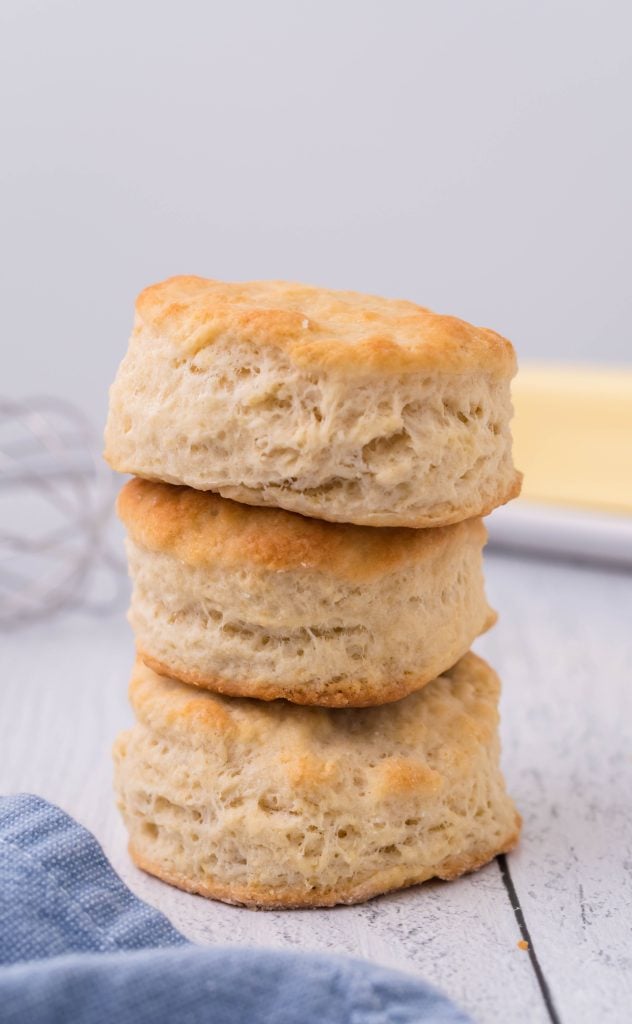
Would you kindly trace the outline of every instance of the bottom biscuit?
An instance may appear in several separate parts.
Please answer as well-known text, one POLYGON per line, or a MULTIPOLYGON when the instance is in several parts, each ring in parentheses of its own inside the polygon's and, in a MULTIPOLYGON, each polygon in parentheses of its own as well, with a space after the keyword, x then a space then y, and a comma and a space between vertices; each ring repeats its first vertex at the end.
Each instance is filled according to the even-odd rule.
POLYGON ((521 824, 520 815, 516 813, 513 832, 497 847, 470 853, 469 857, 451 857, 435 868, 425 869, 410 877, 403 879, 399 870, 384 871, 365 883, 345 890, 334 890, 326 892, 321 889, 289 888, 284 890, 254 885, 234 886, 223 884, 216 880, 193 879, 179 874, 172 873, 160 863, 154 863, 138 853, 130 842, 129 853, 137 867, 171 885, 187 892, 233 905, 263 910, 329 908, 338 905, 351 905, 364 902, 394 890, 408 888, 434 878, 448 882, 462 875, 478 870, 500 854, 510 852, 518 843, 521 824))
POLYGON ((373 708, 336 710, 225 698, 161 677, 138 661, 129 691, 138 721, 130 731, 121 735, 114 746, 119 804, 129 830, 131 854, 137 866, 180 888, 229 903, 270 909, 352 904, 435 877, 449 879, 476 869, 517 843, 521 821, 506 791, 500 770, 497 725, 498 678, 482 660, 469 653, 452 669, 420 691, 396 703, 373 708))

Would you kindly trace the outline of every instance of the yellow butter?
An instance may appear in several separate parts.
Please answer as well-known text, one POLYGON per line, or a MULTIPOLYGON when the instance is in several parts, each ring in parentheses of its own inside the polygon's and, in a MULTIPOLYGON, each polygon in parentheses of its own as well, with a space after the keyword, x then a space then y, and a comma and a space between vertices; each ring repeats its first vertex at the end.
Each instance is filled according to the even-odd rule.
POLYGON ((512 427, 514 437, 515 463, 524 473, 522 497, 531 501, 588 507, 624 514, 632 514, 632 370, 526 364, 521 368, 513 384, 515 415, 512 427))

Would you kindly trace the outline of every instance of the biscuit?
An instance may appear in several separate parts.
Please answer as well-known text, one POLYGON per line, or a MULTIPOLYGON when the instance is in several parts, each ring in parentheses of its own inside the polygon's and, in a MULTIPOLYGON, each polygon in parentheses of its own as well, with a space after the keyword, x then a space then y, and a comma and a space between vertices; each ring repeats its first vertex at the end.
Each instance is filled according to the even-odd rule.
POLYGON ((210 493, 135 479, 124 485, 117 507, 128 532, 127 547, 129 567, 134 584, 129 618, 142 659, 158 672, 229 695, 272 699, 282 697, 297 703, 330 706, 366 706, 393 701, 421 687, 457 661, 495 618, 485 599, 481 556, 487 533, 480 519, 431 530, 363 527, 312 520, 282 510, 244 506, 210 493))
POLYGON ((194 277, 177 277, 144 290, 139 297, 130 345, 111 390, 105 456, 114 470, 215 492, 247 504, 279 507, 316 518, 376 526, 426 527, 444 525, 486 514, 519 493, 521 479, 512 464, 510 382, 516 368, 513 346, 498 334, 406 302, 276 281, 230 284, 194 277))
POLYGON ((181 888, 230 903, 269 908, 323 906, 357 902, 434 877, 450 879, 479 867, 517 843, 521 821, 505 788, 499 765, 498 712, 499 682, 494 672, 478 657, 468 653, 448 672, 403 701, 375 708, 337 710, 226 698, 159 676, 138 660, 129 691, 137 722, 115 742, 115 775, 119 805, 129 832, 131 856, 139 867, 181 888))

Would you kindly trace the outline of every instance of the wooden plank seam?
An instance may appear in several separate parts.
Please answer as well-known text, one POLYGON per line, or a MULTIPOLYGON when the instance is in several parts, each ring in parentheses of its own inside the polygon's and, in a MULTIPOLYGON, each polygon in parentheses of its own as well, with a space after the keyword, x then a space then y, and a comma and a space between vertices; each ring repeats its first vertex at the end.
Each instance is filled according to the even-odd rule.
POLYGON ((556 1009, 550 989, 538 959, 534 944, 529 931, 525 916, 524 916, 510 871, 506 855, 502 854, 497 857, 497 861, 503 883, 507 893, 523 941, 527 943, 527 949, 530 962, 536 977, 551 1024, 561 1024, 561 1019, 556 1009))

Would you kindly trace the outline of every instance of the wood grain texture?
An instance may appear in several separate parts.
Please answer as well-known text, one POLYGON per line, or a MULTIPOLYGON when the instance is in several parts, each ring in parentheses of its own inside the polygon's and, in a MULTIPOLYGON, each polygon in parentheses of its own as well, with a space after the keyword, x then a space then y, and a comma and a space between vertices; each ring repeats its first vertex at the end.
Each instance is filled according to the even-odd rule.
POLYGON ((538 561, 520 563, 520 572, 511 573, 512 560, 492 559, 488 563, 488 588, 491 605, 504 610, 499 627, 482 639, 477 649, 499 668, 505 684, 505 764, 509 786, 525 818, 524 840, 510 861, 514 882, 554 999, 564 1021, 629 1021, 632 1002, 632 574, 598 572, 578 567, 548 567, 538 561))
MULTIPOLYGON (((632 994, 631 936, 632 906, 632 722, 630 666, 632 662, 632 577, 494 556, 487 559, 488 592, 492 604, 501 610, 500 624, 476 645, 503 677, 504 763, 511 790, 526 820, 522 846, 507 859, 537 953, 561 1021, 628 1021, 632 994)), ((134 869, 126 856, 124 832, 112 798, 110 748, 116 732, 131 722, 125 688, 134 650, 122 611, 99 621, 77 614, 3 637, 0 646, 0 790, 37 792, 62 806, 96 834, 117 871, 140 897, 161 908, 186 935, 197 942, 279 946, 346 952, 416 972, 438 985, 482 1023, 550 1021, 528 954, 516 947, 521 934, 496 863, 453 883, 432 883, 360 906, 321 911, 259 913, 214 903, 176 891, 134 869)))

